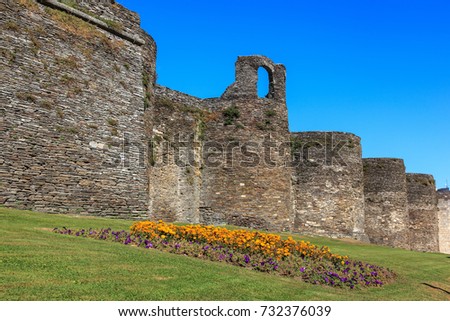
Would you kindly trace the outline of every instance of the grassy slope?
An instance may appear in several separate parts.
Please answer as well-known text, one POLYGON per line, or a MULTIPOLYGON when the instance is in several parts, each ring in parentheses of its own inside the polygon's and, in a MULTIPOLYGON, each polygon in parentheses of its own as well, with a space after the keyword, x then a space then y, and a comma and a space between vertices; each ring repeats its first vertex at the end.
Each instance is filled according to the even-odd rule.
POLYGON ((450 294, 423 284, 426 283, 450 292, 450 255, 430 253, 419 253, 347 241, 334 240, 325 238, 306 238, 319 245, 329 245, 333 252, 392 268, 399 274, 398 282, 384 287, 358 290, 340 289, 305 284, 293 279, 260 273, 220 263, 211 262, 103 241, 53 234, 52 227, 93 228, 111 227, 115 229, 128 229, 131 221, 44 214, 0 208, 0 300, 450 300, 450 294))

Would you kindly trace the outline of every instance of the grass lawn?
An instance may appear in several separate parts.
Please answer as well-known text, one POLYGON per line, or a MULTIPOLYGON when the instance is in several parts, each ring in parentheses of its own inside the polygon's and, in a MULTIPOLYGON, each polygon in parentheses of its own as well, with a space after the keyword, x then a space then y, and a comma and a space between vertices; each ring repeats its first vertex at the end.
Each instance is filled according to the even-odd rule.
POLYGON ((0 300, 159 300, 163 301, 176 300, 293 300, 450 300, 450 255, 435 253, 421 253, 379 246, 363 244, 358 242, 315 237, 302 237, 318 245, 328 245, 332 252, 391 268, 398 274, 397 282, 380 288, 356 289, 343 289, 307 284, 294 279, 261 273, 221 263, 212 262, 104 241, 57 234, 50 232, 55 227, 128 229, 132 221, 76 216, 35 213, 0 207, 0 300))

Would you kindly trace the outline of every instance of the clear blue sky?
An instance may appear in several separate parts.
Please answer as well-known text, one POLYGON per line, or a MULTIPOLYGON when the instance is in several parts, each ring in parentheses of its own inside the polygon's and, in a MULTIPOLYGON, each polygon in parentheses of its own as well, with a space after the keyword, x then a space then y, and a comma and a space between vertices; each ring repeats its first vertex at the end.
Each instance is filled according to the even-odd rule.
POLYGON ((362 137, 363 157, 390 157, 403 158, 408 172, 433 174, 439 187, 444 187, 450 174, 450 0, 348 0, 344 1, 318 0, 211 0, 190 1, 150 0, 117 0, 123 5, 140 14, 143 28, 156 40, 158 47, 157 71, 159 84, 202 98, 217 97, 234 81, 234 63, 238 55, 263 54, 277 63, 283 63, 287 69, 287 101, 291 131, 328 130, 351 132, 362 137))

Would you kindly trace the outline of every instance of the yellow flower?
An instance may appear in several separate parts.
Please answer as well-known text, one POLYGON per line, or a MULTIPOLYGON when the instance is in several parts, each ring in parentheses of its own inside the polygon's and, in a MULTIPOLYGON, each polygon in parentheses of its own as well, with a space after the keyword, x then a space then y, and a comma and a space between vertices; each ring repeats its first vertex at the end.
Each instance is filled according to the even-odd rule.
POLYGON ((300 241, 296 241, 291 237, 283 241, 279 235, 257 232, 252 232, 245 230, 236 230, 232 231, 221 227, 195 225, 177 226, 173 224, 166 223, 161 220, 157 222, 138 222, 132 225, 130 228, 132 234, 143 234, 147 237, 153 239, 172 237, 176 239, 195 240, 212 244, 226 246, 238 250, 244 250, 249 253, 260 253, 265 255, 274 257, 279 260, 290 255, 302 255, 307 257, 316 258, 324 257, 338 262, 347 259, 347 257, 336 255, 331 253, 329 248, 324 246, 320 248, 310 242, 300 241))

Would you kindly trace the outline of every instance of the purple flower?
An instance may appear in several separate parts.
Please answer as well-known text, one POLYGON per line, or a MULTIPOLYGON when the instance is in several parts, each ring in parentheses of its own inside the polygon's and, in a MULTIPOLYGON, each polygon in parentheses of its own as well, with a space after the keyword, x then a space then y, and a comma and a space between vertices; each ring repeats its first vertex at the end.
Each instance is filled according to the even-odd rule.
POLYGON ((146 240, 144 241, 145 247, 146 248, 153 248, 153 245, 150 241, 146 240))
POLYGON ((306 270, 306 268, 305 267, 301 267, 300 270, 303 274, 306 270))
POLYGON ((248 264, 250 261, 250 257, 247 255, 245 255, 244 258, 246 264, 248 264))

